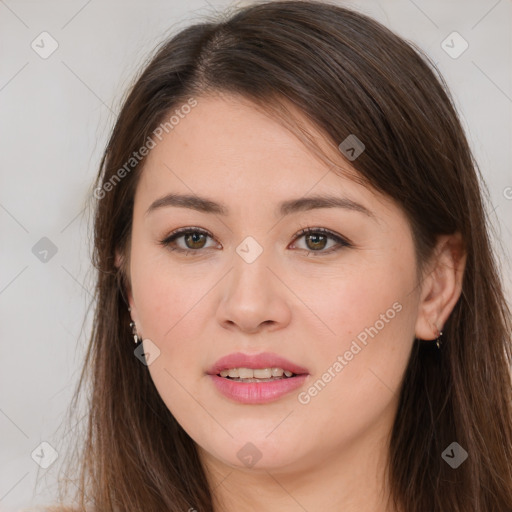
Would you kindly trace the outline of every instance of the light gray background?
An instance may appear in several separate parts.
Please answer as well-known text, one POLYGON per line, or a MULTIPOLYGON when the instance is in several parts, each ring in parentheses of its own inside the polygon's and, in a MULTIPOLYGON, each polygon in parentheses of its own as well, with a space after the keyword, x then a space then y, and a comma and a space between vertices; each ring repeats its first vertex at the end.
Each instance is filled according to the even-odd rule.
MULTIPOLYGON (((96 0, 46 1, 0 0, 0 235, 0 360, 0 511, 10 511, 51 500, 58 466, 64 455, 63 434, 56 434, 74 387, 91 321, 82 326, 93 283, 89 260, 88 212, 84 208, 101 154, 128 84, 145 58, 159 41, 193 21, 224 7, 228 2, 205 2, 96 0), (40 468, 30 456, 43 440, 53 445, 61 457, 47 469, 40 468), (59 43, 56 51, 44 60, 30 46, 45 30, 59 43), (58 249, 56 254, 43 263, 31 250, 42 237, 48 237, 58 249)), ((503 242, 504 276, 509 299, 512 295, 510 259, 512 240, 510 220, 512 216, 511 130, 512 94, 512 4, 510 0, 433 1, 421 0, 339 2, 365 12, 426 50, 442 71, 454 95, 471 144, 488 185, 496 229, 503 242), (449 56, 440 45, 451 32, 458 31, 470 46, 457 60, 449 56)))

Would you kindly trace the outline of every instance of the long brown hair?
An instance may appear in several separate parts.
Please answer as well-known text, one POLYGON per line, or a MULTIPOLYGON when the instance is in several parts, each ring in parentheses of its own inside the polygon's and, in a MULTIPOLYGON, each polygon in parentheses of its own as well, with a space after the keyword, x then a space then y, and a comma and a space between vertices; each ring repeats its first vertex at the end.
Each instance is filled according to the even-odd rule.
MULTIPOLYGON (((444 80, 426 55, 369 17, 329 3, 313 1, 275 1, 238 8, 223 19, 209 19, 186 28, 160 46, 127 95, 105 151, 95 186, 94 264, 97 270, 94 326, 72 408, 80 393, 88 393, 86 436, 76 457, 79 470, 76 480, 71 480, 74 461, 66 468, 62 482, 74 481, 78 510, 119 511, 213 511, 213 496, 194 443, 163 403, 145 366, 133 355, 125 290, 129 285, 126 269, 115 267, 116 250, 126 255, 131 229, 134 193, 145 159, 130 160, 175 110, 213 91, 245 97, 289 125, 293 118, 285 106, 291 102, 316 126, 334 149, 352 133, 365 143, 365 151, 352 163, 361 181, 390 197, 407 213, 414 236, 418 269, 429 259, 438 235, 460 232, 467 255, 461 295, 444 327, 442 351, 415 342, 403 380, 398 409, 391 435, 389 473, 394 508, 410 512, 503 512, 512 510, 511 317, 499 278, 499 260, 488 237, 492 228, 484 197, 487 193, 444 80), (468 459, 455 470, 442 459, 442 452, 454 441, 468 452, 468 459)), ((294 129, 301 138, 306 132, 295 121, 294 129)))

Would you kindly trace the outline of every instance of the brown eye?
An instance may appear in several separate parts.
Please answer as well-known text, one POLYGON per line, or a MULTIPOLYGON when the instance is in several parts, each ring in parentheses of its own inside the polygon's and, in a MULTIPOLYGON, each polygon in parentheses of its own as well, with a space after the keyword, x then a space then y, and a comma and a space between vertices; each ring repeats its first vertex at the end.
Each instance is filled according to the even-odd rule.
POLYGON ((304 237, 305 245, 304 250, 322 255, 329 254, 342 248, 343 247, 350 247, 351 243, 344 238, 324 228, 304 228, 297 236, 296 241, 304 237), (334 243, 326 249, 330 240, 334 243))
POLYGON ((306 245, 312 250, 319 250, 324 249, 327 243, 327 237, 323 235, 317 234, 307 234, 309 235, 305 235, 306 245))
POLYGON ((208 238, 212 238, 210 234, 200 229, 192 228, 184 228, 176 231, 164 239, 160 241, 160 244, 168 248, 173 251, 182 252, 186 254, 196 252, 199 254, 204 249, 211 248, 206 245, 208 238), (183 239, 183 242, 179 244, 180 239, 183 239))
POLYGON ((199 249, 203 248, 206 240, 206 236, 202 233, 194 232, 183 236, 186 246, 191 249, 199 249))
MULTIPOLYGON (((208 237, 213 240, 213 238, 209 233, 199 228, 182 228, 172 233, 163 240, 160 241, 160 244, 172 251, 176 251, 185 255, 195 253, 202 254, 204 249, 208 249, 213 247, 206 245, 208 237), (179 239, 183 239, 183 243, 178 243, 179 239)), ((296 241, 302 238, 305 240, 305 247, 297 247, 312 253, 317 253, 321 255, 329 254, 338 250, 343 247, 351 247, 351 243, 347 240, 339 235, 323 228, 305 228, 296 236, 296 241), (328 242, 333 242, 330 246, 328 242)))

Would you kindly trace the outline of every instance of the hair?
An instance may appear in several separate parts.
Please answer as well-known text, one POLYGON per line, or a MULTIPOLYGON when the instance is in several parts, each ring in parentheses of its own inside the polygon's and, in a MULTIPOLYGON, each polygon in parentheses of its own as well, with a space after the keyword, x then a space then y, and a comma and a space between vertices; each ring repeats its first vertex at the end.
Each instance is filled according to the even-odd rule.
POLYGON ((226 94, 246 99, 288 126, 302 139, 309 139, 309 132, 286 106, 295 106, 339 156, 333 168, 346 161, 337 146, 353 133, 365 144, 365 151, 351 163, 358 175, 351 177, 389 197, 407 214, 413 235, 418 270, 422 271, 432 255, 439 235, 460 233, 467 259, 460 296, 444 326, 442 350, 433 349, 415 340, 401 386, 398 408, 390 436, 388 473, 393 507, 408 512, 475 512, 512 510, 512 456, 511 313, 504 295, 498 267, 500 261, 488 235, 492 228, 483 194, 486 188, 461 125, 454 102, 438 69, 421 50, 366 15, 322 1, 269 1, 238 8, 227 16, 193 24, 160 44, 128 92, 103 155, 95 185, 102 193, 95 203, 93 264, 97 271, 93 330, 71 407, 85 390, 88 394, 87 424, 77 459, 66 470, 65 484, 71 471, 77 470, 73 500, 79 510, 124 511, 214 511, 214 497, 193 440, 180 426, 160 397, 145 366, 133 355, 126 291, 130 285, 126 265, 116 266, 116 251, 128 257, 135 189, 146 159, 125 166, 148 140, 154 141, 159 126, 179 107, 210 94, 226 94), (455 440, 469 453, 467 460, 455 470, 442 459, 441 453, 455 440))

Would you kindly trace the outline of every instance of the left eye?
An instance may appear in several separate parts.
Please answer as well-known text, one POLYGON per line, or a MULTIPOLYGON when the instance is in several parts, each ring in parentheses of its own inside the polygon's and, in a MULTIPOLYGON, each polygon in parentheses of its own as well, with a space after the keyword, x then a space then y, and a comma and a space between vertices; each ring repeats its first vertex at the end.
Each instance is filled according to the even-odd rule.
POLYGON ((296 240, 304 237, 306 244, 305 250, 322 254, 327 254, 336 251, 343 247, 349 247, 351 244, 344 238, 324 228, 305 228, 298 233, 296 240), (328 240, 334 241, 334 243, 328 250, 324 250, 327 244, 328 240))
MULTIPOLYGON (((314 253, 327 254, 351 245, 346 239, 324 228, 305 228, 296 235, 295 242, 303 237, 306 242, 306 247, 301 249, 314 253), (335 243, 326 250, 324 250, 328 244, 329 239, 335 243)), ((181 252, 186 254, 200 251, 201 249, 212 248, 205 245, 208 238, 213 239, 209 233, 201 229, 195 228, 183 228, 173 233, 159 243, 162 245, 171 249, 169 250, 181 252), (176 243, 179 239, 183 239, 185 246, 180 246, 176 243)))

